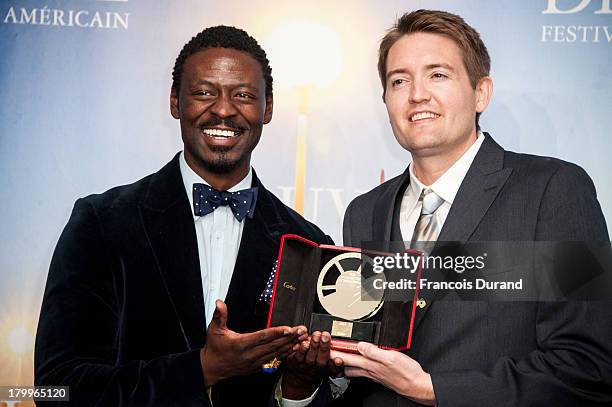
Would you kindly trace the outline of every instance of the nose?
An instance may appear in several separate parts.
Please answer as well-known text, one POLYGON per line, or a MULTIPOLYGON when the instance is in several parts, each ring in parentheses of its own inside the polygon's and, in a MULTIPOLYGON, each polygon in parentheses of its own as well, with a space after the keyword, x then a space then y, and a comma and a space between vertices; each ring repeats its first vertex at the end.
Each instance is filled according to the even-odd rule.
POLYGON ((236 115, 237 111, 233 103, 230 95, 221 94, 215 101, 211 108, 211 113, 221 118, 230 117, 236 115))
POLYGON ((427 86, 423 80, 414 80, 410 87, 409 98, 409 102, 413 104, 419 104, 425 102, 429 100, 431 96, 429 90, 427 86))

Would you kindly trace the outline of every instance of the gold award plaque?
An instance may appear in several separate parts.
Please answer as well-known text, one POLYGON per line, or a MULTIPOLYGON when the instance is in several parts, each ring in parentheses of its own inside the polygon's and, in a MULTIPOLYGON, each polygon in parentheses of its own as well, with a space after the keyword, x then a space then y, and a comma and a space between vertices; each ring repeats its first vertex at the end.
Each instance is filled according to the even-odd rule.
MULTIPOLYGON (((374 288, 373 279, 386 281, 384 273, 376 274, 366 278, 362 277, 362 265, 366 264, 373 265, 373 261, 370 257, 357 252, 346 252, 334 257, 326 263, 320 272, 317 284, 317 293, 319 301, 323 307, 330 315, 352 321, 359 321, 373 316, 379 311, 383 304, 384 291, 382 283, 379 289, 374 288), (329 285, 330 280, 335 282, 329 285)), ((351 336, 346 334, 348 327, 339 325, 337 327, 338 336, 351 336)), ((333 321, 332 332, 338 321, 333 321)))
POLYGON ((352 334, 353 324, 352 322, 333 320, 332 326, 331 335, 337 337, 345 337, 350 338, 352 334))

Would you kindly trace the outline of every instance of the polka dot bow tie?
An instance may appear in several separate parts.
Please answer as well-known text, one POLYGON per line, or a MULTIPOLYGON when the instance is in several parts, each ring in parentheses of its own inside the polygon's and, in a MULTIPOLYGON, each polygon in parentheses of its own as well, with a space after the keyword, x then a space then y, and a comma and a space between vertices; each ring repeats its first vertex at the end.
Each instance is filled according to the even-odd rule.
POLYGON ((195 183, 193 189, 194 216, 204 216, 212 212, 220 206, 228 206, 238 221, 241 222, 246 217, 253 218, 254 211, 257 197, 257 187, 233 192, 223 191, 219 191, 205 184, 195 183))

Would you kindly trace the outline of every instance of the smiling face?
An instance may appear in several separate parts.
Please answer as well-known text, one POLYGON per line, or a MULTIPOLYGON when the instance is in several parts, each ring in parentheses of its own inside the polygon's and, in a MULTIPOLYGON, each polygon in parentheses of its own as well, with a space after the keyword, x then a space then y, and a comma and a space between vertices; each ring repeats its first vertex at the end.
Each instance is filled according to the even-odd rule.
POLYGON ((232 49, 220 48, 209 48, 191 55, 184 63, 179 92, 171 90, 170 104, 172 116, 180 120, 181 133, 184 144, 185 159, 191 168, 214 187, 220 189, 227 189, 239 182, 245 177, 249 170, 251 153, 260 140, 263 125, 268 123, 272 116, 272 96, 266 97, 265 93, 266 85, 260 64, 247 53, 232 49))
POLYGON ((390 48, 386 65, 386 87, 385 102, 394 134, 399 143, 412 154, 415 161, 423 157, 434 156, 443 157, 445 161, 455 162, 476 139, 475 114, 485 109, 489 100, 491 88, 490 77, 481 78, 475 89, 471 86, 460 49, 453 40, 438 34, 418 32, 403 36, 390 48))

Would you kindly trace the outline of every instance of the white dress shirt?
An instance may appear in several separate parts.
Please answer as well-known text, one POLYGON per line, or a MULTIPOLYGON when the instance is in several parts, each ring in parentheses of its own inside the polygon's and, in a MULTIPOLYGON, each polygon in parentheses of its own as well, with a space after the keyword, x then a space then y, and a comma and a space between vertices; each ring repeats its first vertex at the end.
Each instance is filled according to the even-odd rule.
MULTIPOLYGON (((219 206, 211 213, 204 216, 194 216, 200 266, 203 288, 206 324, 210 324, 215 308, 216 299, 225 300, 228 291, 239 249, 245 221, 239 222, 228 206, 219 206)), ((193 183, 200 183, 210 185, 191 169, 184 158, 184 152, 181 152, 179 160, 181 173, 185 189, 187 193, 191 208, 193 208, 193 183)), ((316 390, 312 396, 304 400, 290 400, 282 398, 281 404, 285 407, 300 407, 305 406, 313 400, 317 393, 316 390)), ((252 180, 252 167, 246 177, 227 191, 231 192, 251 188, 252 180)))
MULTIPOLYGON (((228 206, 219 206, 216 210, 205 216, 194 216, 200 266, 202 280, 206 322, 207 326, 211 322, 215 307, 216 299, 225 300, 228 291, 239 249, 245 221, 239 222, 228 206)), ((190 202, 190 208, 193 208, 193 183, 200 183, 210 185, 191 169, 184 158, 184 152, 180 153, 180 169, 185 188, 190 202)), ((243 180, 228 190, 230 192, 251 188, 252 176, 252 168, 249 168, 249 172, 243 180)))
POLYGON ((409 168, 410 183, 402 198, 400 209, 400 227, 402 235, 404 241, 410 242, 420 215, 421 207, 419 200, 421 193, 424 188, 429 188, 444 200, 438 210, 434 213, 440 225, 444 224, 456 195, 472 163, 484 140, 484 136, 479 130, 477 139, 470 147, 445 173, 432 184, 428 186, 423 184, 414 173, 413 163, 410 163, 409 168))
MULTIPOLYGON (((245 221, 239 222, 228 206, 219 206, 210 214, 203 216, 194 216, 201 274, 202 278, 206 323, 210 325, 215 308, 216 299, 224 300, 228 291, 239 249, 245 221)), ((193 208, 193 183, 199 183, 210 185, 191 169, 184 158, 184 152, 181 152, 179 160, 181 174, 190 204, 190 208, 193 208)), ((286 407, 300 407, 305 406, 313 400, 317 393, 318 389, 308 398, 303 400, 288 400, 281 397, 281 406, 286 407)), ((231 192, 251 188, 252 180, 252 167, 246 177, 227 191, 231 192)), ((332 389, 347 387, 342 380, 331 380, 332 389)))

